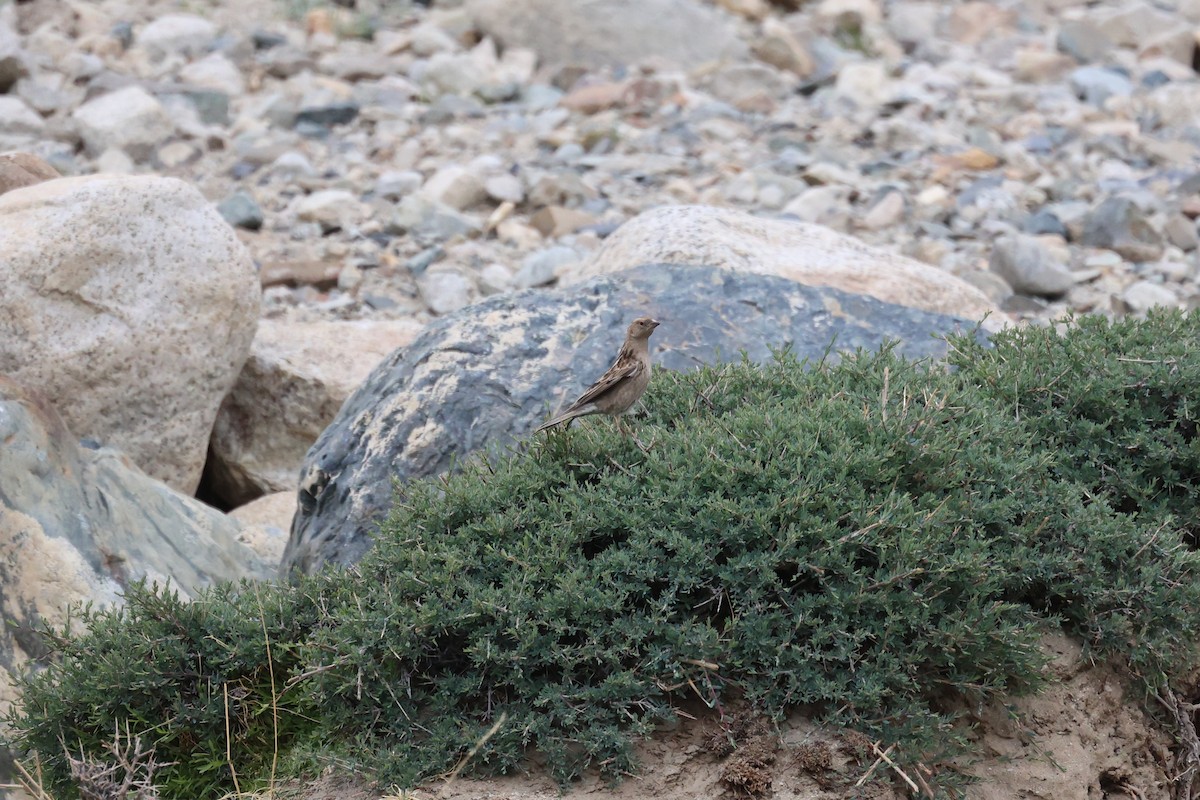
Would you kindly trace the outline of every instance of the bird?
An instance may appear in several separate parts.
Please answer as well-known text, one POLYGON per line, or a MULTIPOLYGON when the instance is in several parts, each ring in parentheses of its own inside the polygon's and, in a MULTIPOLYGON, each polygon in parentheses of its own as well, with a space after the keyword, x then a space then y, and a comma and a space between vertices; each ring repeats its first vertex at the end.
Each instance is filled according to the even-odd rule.
POLYGON ((649 385, 651 374, 651 361, 648 346, 648 339, 660 322, 650 317, 639 317, 628 326, 626 338, 615 360, 608 370, 565 410, 551 418, 534 430, 536 434, 583 416, 594 414, 603 414, 617 418, 617 426, 624 432, 619 415, 626 413, 642 396, 649 385))

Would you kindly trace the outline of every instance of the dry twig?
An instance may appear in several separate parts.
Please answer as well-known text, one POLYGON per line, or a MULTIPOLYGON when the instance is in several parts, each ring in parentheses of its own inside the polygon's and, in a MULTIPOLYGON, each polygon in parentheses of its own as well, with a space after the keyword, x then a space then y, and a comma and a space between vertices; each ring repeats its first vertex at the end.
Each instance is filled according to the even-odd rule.
POLYGON ((1196 789, 1197 779, 1200 775, 1200 737, 1197 733, 1193 714, 1197 706, 1182 701, 1169 687, 1165 686, 1155 697, 1174 717, 1176 724, 1176 733, 1180 746, 1177 758, 1182 767, 1178 775, 1173 778, 1174 787, 1173 796, 1174 800, 1193 800, 1197 794, 1196 789))
POLYGON ((159 797, 157 788, 154 784, 155 773, 161 768, 170 764, 159 763, 154 759, 154 746, 145 746, 140 735, 132 735, 127 724, 123 734, 119 727, 115 730, 113 742, 105 746, 114 760, 107 762, 102 762, 89 757, 81 751, 78 758, 66 751, 71 775, 79 787, 81 800, 155 800, 159 797))

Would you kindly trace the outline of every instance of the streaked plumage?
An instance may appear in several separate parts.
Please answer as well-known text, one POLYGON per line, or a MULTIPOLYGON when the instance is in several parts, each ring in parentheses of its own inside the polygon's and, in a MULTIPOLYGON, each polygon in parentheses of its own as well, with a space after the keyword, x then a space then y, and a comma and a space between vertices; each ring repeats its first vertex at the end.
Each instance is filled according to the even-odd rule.
POLYGON ((660 322, 648 317, 641 317, 630 324, 625 341, 611 367, 574 402, 562 412, 548 420, 536 429, 536 433, 590 414, 602 414, 617 417, 627 412, 641 398, 649 384, 651 373, 651 363, 648 346, 648 339, 660 322))

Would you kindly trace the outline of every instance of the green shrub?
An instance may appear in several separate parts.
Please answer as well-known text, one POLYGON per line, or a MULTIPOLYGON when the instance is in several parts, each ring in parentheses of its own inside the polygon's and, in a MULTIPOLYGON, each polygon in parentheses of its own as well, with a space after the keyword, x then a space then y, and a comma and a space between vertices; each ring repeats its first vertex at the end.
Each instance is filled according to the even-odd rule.
POLYGON ((23 710, 9 715, 21 746, 37 753, 55 796, 64 797, 70 781, 66 749, 103 761, 114 734, 129 731, 148 740, 157 763, 174 762, 157 770, 158 782, 167 797, 217 797, 233 786, 227 749, 239 773, 252 776, 269 771, 277 735, 285 742, 312 724, 309 715, 298 714, 298 704, 285 698, 278 721, 272 694, 282 693, 287 676, 297 672, 296 645, 312 625, 314 610, 302 593, 279 592, 270 587, 224 586, 188 603, 175 591, 136 584, 127 589, 124 608, 98 611, 83 609, 79 620, 88 632, 72 634, 70 627, 51 637, 57 656, 48 670, 28 676, 23 683, 23 710))
POLYGON ((1075 319, 1069 335, 1055 336, 1045 329, 1025 328, 1008 331, 988 349, 968 338, 957 340, 948 360, 1005 406, 1009 414, 1019 419, 1045 448, 1061 453, 1056 470, 1060 477, 1086 485, 1091 493, 1103 495, 1119 511, 1160 519, 1170 515, 1186 528, 1193 546, 1197 543, 1196 487, 1200 481, 1200 439, 1196 438, 1200 409, 1200 357, 1196 352, 1200 327, 1197 317, 1173 311, 1154 311, 1148 320, 1110 321, 1100 316, 1075 319))
POLYGON ((732 687, 772 713, 795 704, 812 705, 921 754, 936 750, 947 730, 932 701, 950 691, 979 698, 1036 684, 1042 663, 1035 643, 1045 623, 1063 617, 1081 634, 1111 649, 1130 644, 1158 666, 1179 655, 1178 636, 1197 607, 1196 591, 1185 585, 1163 594, 1162 575, 1182 584, 1196 568, 1173 531, 1144 528, 1072 483, 1054 479, 1059 459, 963 374, 923 369, 884 353, 806 372, 787 356, 768 368, 739 365, 657 377, 650 419, 640 430, 655 443, 645 452, 599 423, 535 445, 529 457, 474 467, 447 483, 412 485, 362 569, 362 585, 331 609, 330 625, 316 641, 354 657, 314 679, 320 704, 346 723, 399 703, 403 714, 383 714, 367 735, 406 743, 394 766, 399 781, 447 769, 500 710, 511 720, 484 752, 502 767, 511 766, 528 744, 550 753, 565 778, 592 762, 618 771, 628 768, 627 726, 646 727, 668 712, 671 697, 697 690, 711 700, 732 687), (428 730, 409 724, 423 709, 452 725, 428 730))
POLYGON ((615 776, 634 768, 629 738, 650 731, 689 696, 719 706, 736 696, 773 715, 795 706, 897 744, 896 757, 934 763, 962 746, 946 701, 1034 690, 1044 677, 1039 635, 1061 624, 1105 655, 1124 660, 1153 687, 1197 663, 1193 624, 1200 606, 1197 558, 1172 520, 1188 511, 1195 443, 1188 399, 1200 388, 1200 359, 1182 345, 1200 334, 1196 317, 1165 313, 1143 323, 1082 322, 1061 338, 1046 328, 1005 332, 989 347, 956 338, 950 368, 905 362, 888 350, 805 367, 784 353, 771 365, 734 364, 682 374, 658 372, 636 431, 645 448, 597 418, 451 476, 403 486, 375 547, 360 564, 284 586, 214 591, 189 604, 137 589, 123 611, 91 614, 82 638, 62 640, 60 660, 25 682, 26 709, 10 718, 20 746, 35 749, 62 782, 61 738, 97 752, 124 719, 159 738, 158 760, 180 760, 166 778, 198 798, 227 790, 225 688, 244 690, 231 731, 238 775, 262 780, 272 754, 276 711, 289 769, 337 756, 403 786, 451 769, 496 720, 505 720, 468 766, 479 771, 513 770, 534 747, 562 781, 592 766, 615 776))
MULTIPOLYGON (((1062 588, 1060 596, 1046 599, 1047 607, 1068 618, 1086 639, 1125 656, 1151 686, 1159 686, 1167 673, 1193 661, 1195 644, 1193 606, 1175 606, 1166 598, 1182 588, 1191 593, 1193 554, 1200 542, 1196 499, 1200 484, 1200 440, 1197 436, 1200 380, 1200 315, 1158 309, 1145 320, 1110 321, 1102 317, 1079 317, 1062 337, 1045 328, 1007 330, 989 349, 966 337, 955 340, 948 361, 1000 403, 1009 416, 1026 428, 1037 447, 1056 454, 1053 479, 1083 486, 1086 500, 1102 506, 1087 534, 1088 548, 1071 548, 1082 564, 1061 563, 1060 570, 1101 570, 1113 575, 1110 584, 1062 588), (1128 537, 1122 519, 1109 513, 1109 507, 1133 518, 1137 528, 1151 536, 1128 537), (1178 564, 1183 571, 1161 570, 1163 564, 1178 564), (1184 588, 1165 585, 1177 580, 1190 584, 1184 588)), ((1062 581, 1062 574, 1047 576, 1041 580, 1062 581)))

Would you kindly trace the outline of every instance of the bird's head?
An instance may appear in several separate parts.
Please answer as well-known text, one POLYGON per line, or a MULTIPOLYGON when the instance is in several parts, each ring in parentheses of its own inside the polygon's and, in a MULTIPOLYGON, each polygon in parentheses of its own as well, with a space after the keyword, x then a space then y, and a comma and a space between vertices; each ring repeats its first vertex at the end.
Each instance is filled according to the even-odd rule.
POLYGON ((640 317, 632 322, 628 329, 628 337, 631 339, 647 340, 655 329, 660 323, 656 320, 649 317, 640 317))

